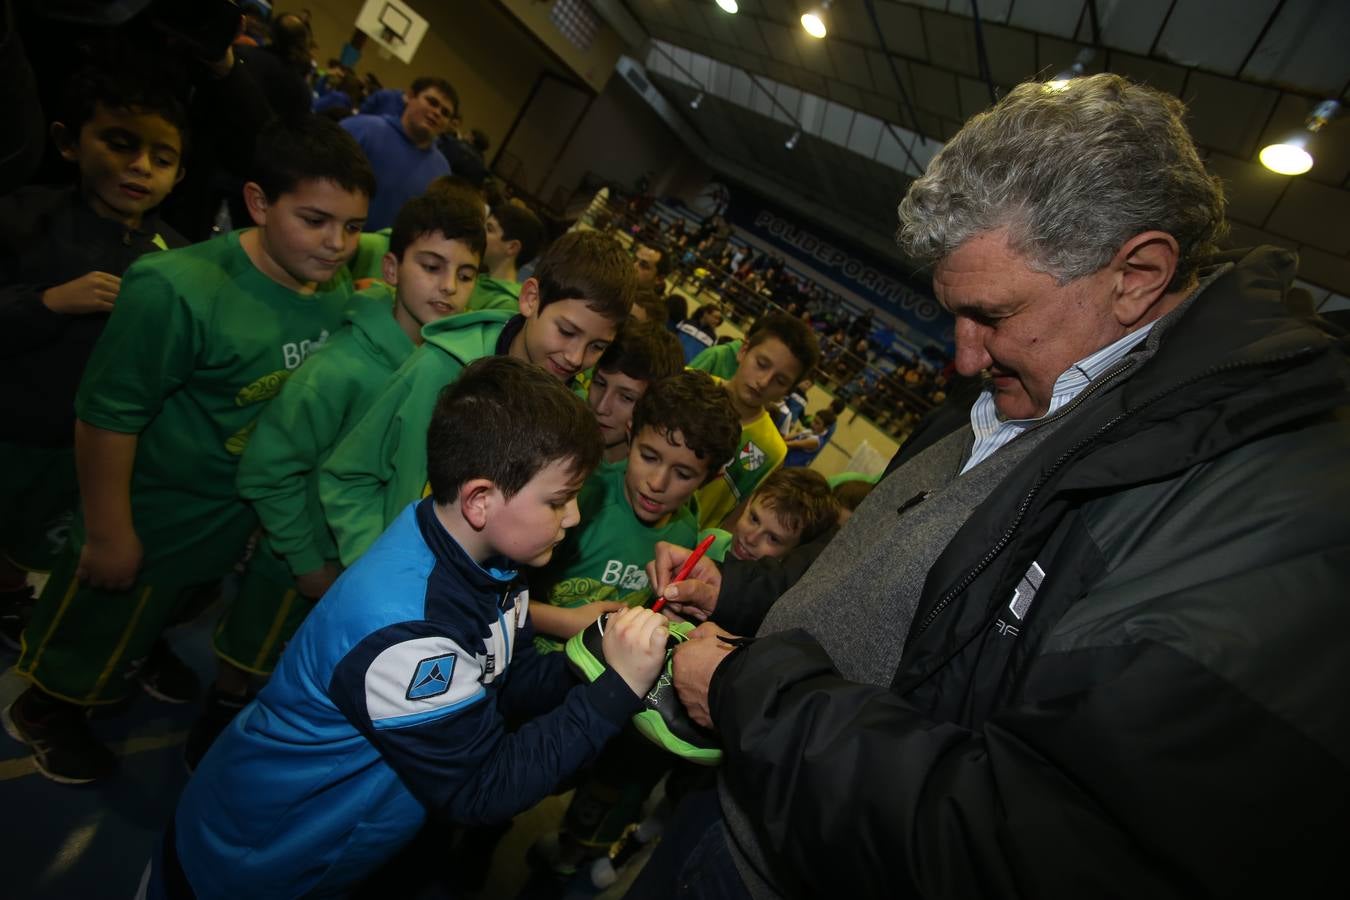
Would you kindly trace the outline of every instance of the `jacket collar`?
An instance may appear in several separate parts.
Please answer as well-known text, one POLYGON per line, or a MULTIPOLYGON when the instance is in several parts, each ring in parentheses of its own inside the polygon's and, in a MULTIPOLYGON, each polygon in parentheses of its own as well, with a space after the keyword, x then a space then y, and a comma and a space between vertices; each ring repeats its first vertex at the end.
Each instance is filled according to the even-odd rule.
POLYGON ((435 557, 438 565, 450 570, 472 589, 497 594, 510 587, 517 577, 517 572, 504 557, 495 557, 481 565, 470 557, 456 540, 448 533, 435 514, 432 497, 427 497, 417 504, 416 511, 417 523, 423 539, 435 557))

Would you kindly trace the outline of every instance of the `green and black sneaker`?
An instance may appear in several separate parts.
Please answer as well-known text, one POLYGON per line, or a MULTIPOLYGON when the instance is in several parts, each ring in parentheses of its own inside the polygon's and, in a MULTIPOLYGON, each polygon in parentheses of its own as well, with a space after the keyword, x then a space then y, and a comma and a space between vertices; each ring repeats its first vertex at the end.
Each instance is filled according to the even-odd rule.
MULTIPOLYGON (((654 743, 672 753, 695 764, 713 766, 721 762, 722 753, 716 734, 690 719, 673 686, 671 658, 674 648, 685 641, 696 626, 688 622, 671 622, 669 626, 666 661, 659 677, 643 700, 646 709, 634 716, 632 721, 638 731, 654 743)), ((565 649, 570 665, 579 676, 588 682, 596 680, 607 668, 602 646, 605 623, 609 617, 608 613, 599 617, 596 622, 568 640, 565 649)))

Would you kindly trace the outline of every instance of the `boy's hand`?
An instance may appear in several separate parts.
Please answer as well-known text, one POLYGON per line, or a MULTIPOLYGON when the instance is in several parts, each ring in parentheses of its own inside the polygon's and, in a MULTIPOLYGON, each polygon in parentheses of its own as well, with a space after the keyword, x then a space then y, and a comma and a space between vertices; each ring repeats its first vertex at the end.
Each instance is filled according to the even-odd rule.
POLYGON ((603 653, 608 664, 625 682, 639 698, 649 691, 665 662, 668 631, 665 619, 659 614, 641 607, 631 607, 610 617, 606 624, 602 644, 603 653))
POLYGON ((295 581, 296 589, 299 594, 309 599, 318 601, 332 585, 341 573, 338 567, 332 563, 326 562, 320 568, 296 576, 295 581))
POLYGON ((103 540, 90 535, 81 551, 77 566, 76 577, 94 588, 116 591, 129 589, 134 583, 143 558, 142 544, 134 531, 128 529, 116 538, 103 540))
POLYGON ((678 696, 692 720, 706 728, 714 728, 708 703, 708 694, 711 680, 716 669, 734 647, 719 638, 732 635, 714 624, 705 622, 692 632, 688 640, 679 645, 673 653, 672 667, 673 681, 678 696))
POLYGON ((618 612, 627 608, 626 604, 614 601, 594 601, 583 605, 565 610, 567 634, 558 636, 565 639, 583 631, 594 622, 601 615, 608 612, 618 612))
POLYGON ((121 278, 104 272, 92 271, 80 277, 48 289, 41 296, 42 303, 55 312, 67 315, 81 315, 111 311, 120 287, 121 278))
POLYGON ((668 611, 690 619, 704 621, 714 612, 721 589, 721 574, 716 564, 706 557, 698 561, 686 579, 677 585, 670 583, 682 565, 692 553, 691 549, 665 542, 658 542, 654 548, 654 560, 647 565, 646 570, 655 595, 667 599, 662 612, 668 611))

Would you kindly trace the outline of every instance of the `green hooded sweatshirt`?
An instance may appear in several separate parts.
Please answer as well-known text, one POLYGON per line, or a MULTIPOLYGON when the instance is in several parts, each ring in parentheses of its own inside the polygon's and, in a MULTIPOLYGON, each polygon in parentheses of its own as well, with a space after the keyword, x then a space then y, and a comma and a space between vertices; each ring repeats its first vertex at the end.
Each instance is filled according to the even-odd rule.
POLYGON ((266 406, 240 462, 237 480, 239 494, 254 505, 272 552, 284 559, 293 574, 300 575, 319 568, 326 560, 337 559, 337 548, 322 513, 318 491, 319 468, 339 442, 372 405, 391 374, 413 353, 414 345, 393 318, 391 290, 381 282, 355 294, 345 313, 346 324, 285 383, 280 393, 266 406))
POLYGON ((745 342, 742 338, 723 344, 718 344, 707 348, 696 355, 690 362, 687 368, 704 371, 726 381, 734 376, 739 367, 736 357, 745 342))
POLYGON ((467 304, 467 311, 477 311, 489 309, 500 309, 515 312, 519 311, 519 297, 522 283, 495 278, 481 273, 467 304))
POLYGON ((362 233, 359 237, 358 251, 347 264, 354 283, 369 278, 383 279, 382 260, 389 251, 392 229, 387 228, 376 232, 362 233))
POLYGON ((319 492, 325 518, 335 537, 341 562, 349 566, 364 552, 409 503, 424 496, 426 485, 426 438, 439 391, 453 381, 470 362, 495 353, 498 340, 512 315, 509 311, 489 310, 451 316, 426 325, 421 332, 425 341, 390 378, 374 404, 341 441, 320 469, 319 492))

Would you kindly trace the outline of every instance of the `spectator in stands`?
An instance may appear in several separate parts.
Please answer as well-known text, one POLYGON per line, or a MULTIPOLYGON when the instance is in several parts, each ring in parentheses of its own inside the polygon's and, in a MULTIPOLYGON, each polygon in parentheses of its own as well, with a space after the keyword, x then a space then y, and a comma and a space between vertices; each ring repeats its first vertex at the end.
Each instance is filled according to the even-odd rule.
POLYGON ((268 27, 270 42, 265 46, 240 46, 235 48, 236 54, 266 98, 273 111, 284 120, 293 121, 307 112, 311 106, 311 94, 306 82, 312 63, 310 52, 311 32, 306 21, 294 12, 275 15, 268 27))
POLYGON ((543 223, 530 209, 508 201, 502 201, 495 206, 486 223, 487 244, 483 257, 483 270, 479 276, 477 286, 469 301, 468 311, 490 309, 504 309, 517 312, 520 292, 519 269, 534 260, 544 236, 543 223))
POLYGON ((359 115, 343 120, 342 125, 360 144, 377 175, 377 191, 371 202, 366 228, 373 231, 391 226, 398 211, 407 200, 422 193, 434 179, 451 171, 448 162, 435 146, 436 138, 449 127, 450 117, 456 114, 459 103, 457 93, 447 80, 425 75, 415 80, 405 95, 405 106, 400 116, 359 115))
POLYGON ((660 295, 664 294, 666 279, 671 271, 671 262, 669 254, 653 240, 640 242, 635 245, 635 257, 634 268, 637 275, 639 288, 652 288, 660 295))
POLYGON ((679 323, 676 329, 687 363, 700 353, 715 343, 717 335, 717 329, 723 322, 723 314, 717 303, 710 303, 700 306, 688 320, 679 323))

